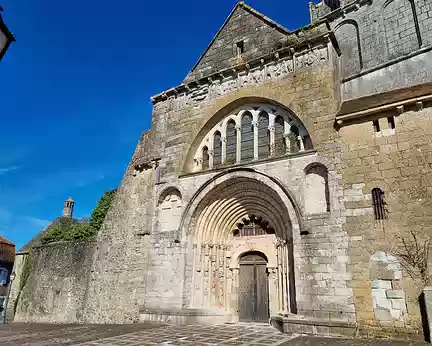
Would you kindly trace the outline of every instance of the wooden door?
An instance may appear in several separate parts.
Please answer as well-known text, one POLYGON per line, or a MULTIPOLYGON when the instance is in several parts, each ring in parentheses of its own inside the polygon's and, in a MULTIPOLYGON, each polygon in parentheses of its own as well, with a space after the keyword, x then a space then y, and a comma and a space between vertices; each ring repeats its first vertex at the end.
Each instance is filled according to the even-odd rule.
POLYGON ((239 317, 240 321, 249 321, 268 322, 269 318, 269 303, 268 286, 267 261, 264 255, 258 252, 251 252, 243 256, 240 262, 239 285, 239 317))

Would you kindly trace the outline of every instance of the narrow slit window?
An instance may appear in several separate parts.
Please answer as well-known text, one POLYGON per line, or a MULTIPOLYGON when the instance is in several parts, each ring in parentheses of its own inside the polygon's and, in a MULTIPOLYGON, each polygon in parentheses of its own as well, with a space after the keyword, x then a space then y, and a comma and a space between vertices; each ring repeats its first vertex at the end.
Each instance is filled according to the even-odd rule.
POLYGON ((240 41, 236 43, 237 53, 238 57, 239 56, 244 53, 244 41, 240 41))
POLYGON ((380 189, 375 187, 372 191, 372 200, 374 212, 375 220, 382 220, 386 219, 386 214, 384 192, 380 189))
POLYGON ((373 123, 374 131, 376 132, 380 132, 380 127, 379 122, 378 120, 374 120, 373 123))
POLYGON ((395 121, 393 115, 392 117, 388 117, 387 119, 388 121, 389 129, 395 129, 395 121))

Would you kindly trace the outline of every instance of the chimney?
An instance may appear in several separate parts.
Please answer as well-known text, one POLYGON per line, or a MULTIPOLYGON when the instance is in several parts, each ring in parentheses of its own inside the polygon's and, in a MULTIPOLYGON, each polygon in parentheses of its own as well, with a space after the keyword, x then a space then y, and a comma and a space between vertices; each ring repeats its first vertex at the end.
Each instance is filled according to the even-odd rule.
POLYGON ((72 197, 69 197, 69 199, 65 201, 63 213, 63 217, 73 217, 74 206, 75 202, 73 201, 72 197))

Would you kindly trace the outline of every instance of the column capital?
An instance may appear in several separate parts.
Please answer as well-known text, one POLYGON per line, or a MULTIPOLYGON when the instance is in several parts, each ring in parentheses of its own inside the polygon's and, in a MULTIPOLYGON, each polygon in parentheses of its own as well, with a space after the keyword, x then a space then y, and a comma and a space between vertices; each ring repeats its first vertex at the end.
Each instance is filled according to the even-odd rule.
POLYGON ((238 132, 241 131, 242 127, 241 125, 236 125, 235 128, 238 132))
POLYGON ((252 126, 258 128, 259 124, 258 125, 258 121, 252 121, 251 124, 252 126))
POLYGON ((221 142, 226 143, 227 142, 227 138, 225 137, 221 137, 221 142))
POLYGON ((214 155, 214 151, 212 150, 211 150, 208 152, 209 156, 213 156, 214 155))
POLYGON ((275 131, 275 127, 273 126, 269 126, 268 129, 269 131, 274 133, 275 131))

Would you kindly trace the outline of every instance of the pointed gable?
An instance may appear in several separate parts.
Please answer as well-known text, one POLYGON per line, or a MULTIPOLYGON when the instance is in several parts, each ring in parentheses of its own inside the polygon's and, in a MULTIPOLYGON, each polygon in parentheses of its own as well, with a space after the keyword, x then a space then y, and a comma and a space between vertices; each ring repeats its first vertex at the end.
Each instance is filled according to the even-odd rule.
POLYGON ((245 4, 241 1, 234 9, 212 41, 185 80, 185 83, 205 77, 217 72, 259 57, 269 53, 272 49, 279 48, 290 32, 275 22, 245 4))

